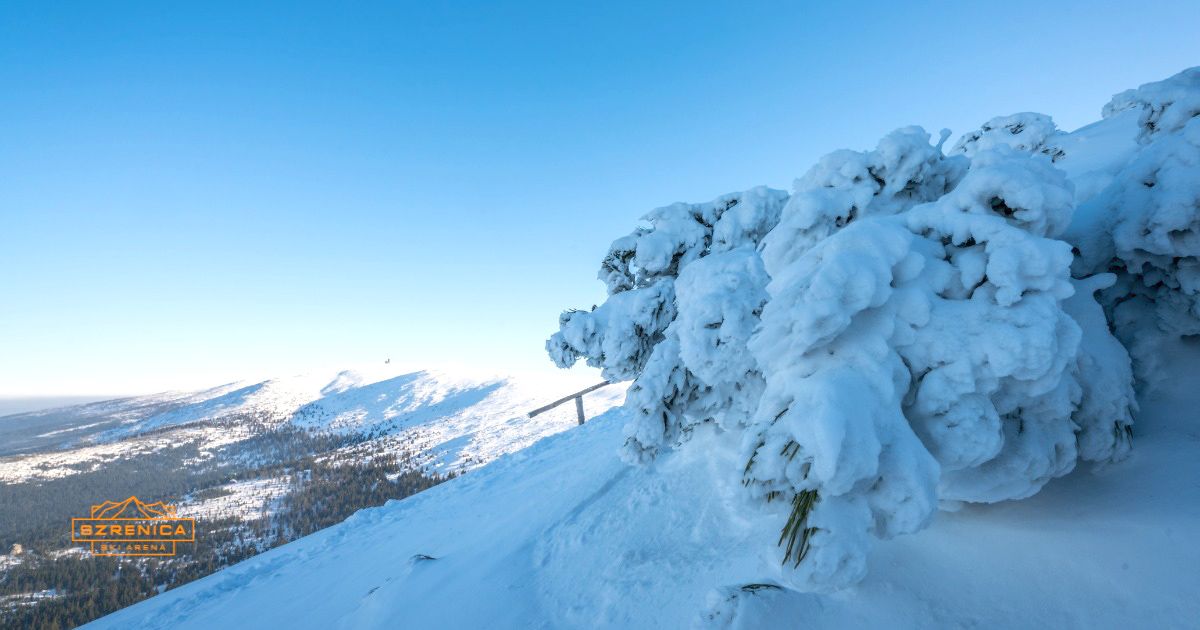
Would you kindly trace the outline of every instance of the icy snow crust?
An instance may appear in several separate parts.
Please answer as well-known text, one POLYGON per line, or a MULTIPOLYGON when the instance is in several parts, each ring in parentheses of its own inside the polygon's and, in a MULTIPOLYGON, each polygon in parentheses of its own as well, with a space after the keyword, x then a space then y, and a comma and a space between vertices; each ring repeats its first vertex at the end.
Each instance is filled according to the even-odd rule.
POLYGON ((563 367, 582 359, 614 379, 634 379, 623 409, 413 498, 377 510, 101 621, 99 625, 215 625, 235 618, 239 600, 304 627, 447 626, 761 627, 792 623, 822 627, 925 627, 936 625, 1043 627, 1182 626, 1200 617, 1200 503, 1193 375, 1200 366, 1200 250, 1200 70, 1190 70, 1114 97, 1101 122, 1065 134, 1045 115, 1026 113, 994 119, 946 151, 919 127, 897 130, 867 152, 839 151, 824 158, 786 193, 761 187, 701 204, 675 204, 647 214, 648 226, 615 241, 599 272, 611 296, 595 310, 566 312, 546 350, 563 367))

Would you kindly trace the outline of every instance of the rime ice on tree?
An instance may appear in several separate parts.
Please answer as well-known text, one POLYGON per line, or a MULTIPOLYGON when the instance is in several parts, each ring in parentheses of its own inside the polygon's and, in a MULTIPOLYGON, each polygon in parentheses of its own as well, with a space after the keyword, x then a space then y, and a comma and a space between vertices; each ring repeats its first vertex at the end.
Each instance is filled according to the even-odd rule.
POLYGON ((1154 357, 1151 345, 1200 331, 1200 69, 1115 96, 1105 116, 1138 108, 1140 149, 1106 186, 1082 196, 1085 221, 1102 232, 1082 240, 1072 221, 1078 194, 1059 165, 1071 163, 1071 144, 1046 115, 1026 113, 996 118, 963 137, 948 154, 919 127, 889 133, 872 152, 832 152, 797 181, 791 194, 761 187, 701 204, 676 204, 650 212, 645 226, 614 242, 600 269, 610 298, 592 312, 568 311, 546 346, 554 361, 565 368, 582 358, 612 379, 634 379, 627 399, 626 454, 632 463, 645 463, 685 444, 696 425, 712 422, 743 448, 744 467, 730 471, 779 523, 781 538, 763 543, 787 569, 783 579, 802 589, 831 589, 861 580, 872 540, 917 531, 928 524, 939 502, 991 502, 1028 497, 1084 460, 1103 463, 1121 459, 1130 451, 1135 400, 1129 346, 1143 369, 1154 357))

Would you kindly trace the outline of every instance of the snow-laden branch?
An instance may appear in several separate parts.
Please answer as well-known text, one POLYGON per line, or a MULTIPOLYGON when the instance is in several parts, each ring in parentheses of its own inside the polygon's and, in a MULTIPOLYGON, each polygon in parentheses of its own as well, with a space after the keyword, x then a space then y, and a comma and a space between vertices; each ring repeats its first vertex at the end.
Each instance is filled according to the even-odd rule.
POLYGON ((838 151, 823 158, 786 193, 761 187, 701 204, 673 204, 646 215, 648 225, 614 242, 598 274, 611 296, 593 311, 567 311, 546 348, 561 367, 582 358, 612 379, 635 379, 627 398, 626 453, 630 462, 645 463, 685 443, 697 424, 712 423, 743 445, 745 468, 730 471, 764 504, 763 518, 780 518, 780 541, 763 541, 787 569, 781 578, 800 588, 821 589, 849 585, 864 576, 871 540, 917 531, 929 523, 938 505, 1026 498, 1083 461, 1119 461, 1130 450, 1135 402, 1130 356, 1110 330, 1133 345, 1150 322, 1158 340, 1200 333, 1200 81, 1192 71, 1115 97, 1105 115, 1140 107, 1140 150, 1102 192, 1088 191, 1086 220, 1072 225, 1077 193, 1059 163, 1071 164, 1076 147, 1048 116, 1029 113, 997 118, 962 138, 948 156, 921 128, 900 128, 867 152, 838 151))

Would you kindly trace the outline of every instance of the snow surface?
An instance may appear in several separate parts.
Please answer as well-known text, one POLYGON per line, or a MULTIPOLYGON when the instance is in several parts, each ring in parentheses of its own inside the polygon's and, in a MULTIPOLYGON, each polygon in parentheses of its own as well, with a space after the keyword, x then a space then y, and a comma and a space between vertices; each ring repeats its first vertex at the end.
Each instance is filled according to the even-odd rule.
POLYGON ((1200 617, 1200 459, 1200 434, 1195 415, 1200 396, 1191 377, 1200 366, 1200 342, 1193 339, 1168 359, 1175 375, 1154 398, 1144 401, 1136 449, 1129 459, 1097 472, 1083 466, 1026 501, 974 506, 938 514, 930 529, 881 544, 870 558, 870 573, 859 585, 828 596, 744 585, 770 583, 777 567, 762 564, 753 551, 771 534, 740 515, 745 495, 724 471, 738 455, 703 429, 682 451, 647 468, 626 466, 617 455, 624 410, 617 410, 414 497, 357 513, 347 521, 93 622, 91 628, 244 628, 267 620, 276 628, 425 627, 789 627, 1186 627, 1200 617))

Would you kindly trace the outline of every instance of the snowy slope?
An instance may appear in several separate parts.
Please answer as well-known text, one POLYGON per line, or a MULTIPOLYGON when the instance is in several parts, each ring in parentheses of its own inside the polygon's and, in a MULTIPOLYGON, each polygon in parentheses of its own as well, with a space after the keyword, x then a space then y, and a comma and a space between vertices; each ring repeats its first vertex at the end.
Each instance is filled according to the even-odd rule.
MULTIPOLYGON (((465 374, 460 371, 429 370, 382 378, 380 372, 369 376, 353 371, 342 372, 319 391, 321 396, 296 410, 290 421, 297 426, 346 432, 373 432, 394 437, 394 441, 433 457, 424 458, 436 467, 471 468, 577 424, 574 404, 564 404, 531 420, 525 415, 532 410, 595 383, 599 379, 590 372, 569 374, 543 373, 507 375, 465 374)), ((625 385, 610 385, 585 396, 585 414, 595 415, 622 403, 625 385)))
POLYGON ((356 514, 346 522, 94 622, 91 627, 199 628, 242 627, 256 619, 291 628, 380 627, 675 627, 721 625, 732 616, 733 627, 1094 627, 1185 627, 1200 617, 1200 464, 1196 413, 1200 397, 1188 375, 1200 368, 1200 343, 1193 342, 1172 358, 1176 378, 1145 406, 1134 456, 1106 471, 1077 470, 1029 500, 941 513, 930 529, 880 545, 863 584, 832 595, 815 595, 765 588, 742 590, 743 585, 770 581, 774 567, 761 565, 756 552, 767 538, 735 510, 743 496, 723 472, 736 455, 703 434, 674 456, 647 470, 624 465, 617 457, 622 412, 618 410, 420 495, 356 514))
MULTIPOLYGON (((37 439, 52 440, 56 449, 9 456, 0 451, 0 482, 11 483, 61 477, 96 468, 113 459, 169 447, 184 438, 199 440, 203 452, 248 436, 253 429, 242 422, 247 414, 268 426, 290 422, 307 430, 371 434, 400 450, 412 451, 420 463, 443 469, 470 469, 577 424, 574 405, 562 405, 529 421, 524 415, 533 409, 597 382, 597 377, 589 371, 551 371, 508 375, 472 374, 463 370, 431 370, 411 372, 388 366, 300 375, 252 383, 238 383, 193 393, 164 394, 99 403, 52 411, 63 428, 47 431, 38 421, 45 413, 8 416, 4 427, 15 433, 23 428, 34 433, 24 444, 36 444, 37 439)), ((618 383, 586 395, 585 411, 592 416, 623 402, 625 386, 618 383)))

